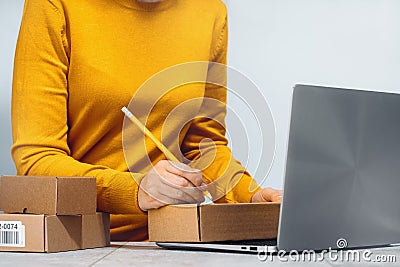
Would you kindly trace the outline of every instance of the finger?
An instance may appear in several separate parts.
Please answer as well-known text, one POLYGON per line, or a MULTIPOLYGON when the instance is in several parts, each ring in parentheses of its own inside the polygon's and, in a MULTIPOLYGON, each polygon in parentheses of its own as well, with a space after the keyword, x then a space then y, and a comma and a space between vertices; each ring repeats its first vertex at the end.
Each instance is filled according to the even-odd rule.
POLYGON ((147 204, 148 208, 145 208, 144 211, 146 210, 153 209, 157 209, 167 205, 168 204, 160 201, 159 202, 159 197, 155 198, 154 196, 148 195, 150 196, 152 200, 148 203, 147 204))
MULTIPOLYGON (((185 194, 183 197, 185 200, 191 203, 200 203, 204 201, 203 192, 196 187, 194 187, 189 181, 182 177, 168 172, 167 171, 162 173, 157 174, 158 179, 157 179, 160 185, 152 188, 157 188, 156 190, 164 194, 164 191, 171 187, 177 190, 183 191, 185 194), (165 187, 167 188, 160 189, 160 187, 165 187)), ((181 198, 174 195, 167 195, 173 198, 181 198)))
POLYGON ((203 194, 204 188, 204 186, 200 187, 193 187, 193 185, 187 180, 186 179, 171 173, 166 173, 163 178, 161 182, 167 185, 172 187, 183 191, 191 196, 197 201, 203 198, 204 192, 203 194))
POLYGON ((182 163, 169 161, 168 167, 167 165, 166 167, 167 171, 168 171, 175 174, 185 178, 190 181, 193 185, 198 186, 202 186, 200 185, 204 182, 202 178, 202 174, 200 170, 194 169, 187 165, 182 163))
POLYGON ((274 195, 273 200, 275 202, 279 202, 279 204, 282 200, 283 195, 283 191, 281 190, 276 190, 276 194, 274 195))
POLYGON ((262 192, 268 194, 262 196, 269 201, 274 202, 281 202, 282 200, 282 190, 277 190, 270 188, 266 188, 264 192, 262 192))
POLYGON ((167 167, 166 168, 167 171, 182 177, 188 180, 196 187, 200 187, 204 182, 201 171, 196 169, 194 169, 185 164, 170 161, 167 167))
POLYGON ((199 191, 203 192, 207 190, 207 186, 203 181, 200 186, 196 186, 189 180, 183 177, 173 173, 169 172, 168 172, 164 174, 164 178, 174 185, 181 187, 191 188, 195 188, 199 191))
POLYGON ((279 195, 277 194, 277 190, 275 190, 271 188, 265 188, 261 190, 261 196, 264 201, 271 202, 273 201, 274 196, 275 196, 279 195))
POLYGON ((200 203, 204 201, 204 195, 202 191, 195 187, 185 187, 177 186, 168 182, 169 181, 163 181, 164 185, 173 189, 164 189, 166 190, 170 190, 170 191, 172 195, 170 195, 171 197, 180 199, 182 198, 191 203, 200 203), (182 194, 179 192, 183 192, 183 196, 181 197, 182 194))
POLYGON ((282 196, 280 195, 274 195, 276 196, 272 196, 272 202, 276 202, 281 203, 282 199, 282 196))
POLYGON ((195 187, 195 185, 189 180, 184 177, 191 173, 198 173, 199 171, 193 169, 186 165, 182 163, 169 161, 167 160, 160 160, 152 170, 156 172, 158 176, 164 177, 167 173, 171 173, 182 179, 175 179, 171 180, 172 183, 183 186, 191 186, 195 187))
POLYGON ((179 201, 181 203, 200 203, 204 201, 204 197, 202 193, 198 190, 193 188, 176 188, 172 186, 166 185, 166 187, 161 191, 159 193, 171 199, 175 199, 179 201))
POLYGON ((198 187, 200 190, 204 192, 204 191, 208 191, 208 185, 204 182, 203 182, 200 187, 198 187))
POLYGON ((141 210, 146 211, 150 209, 156 209, 165 206, 166 204, 157 200, 160 197, 155 197, 156 194, 148 192, 141 187, 138 194, 138 201, 140 197, 140 200, 138 204, 141 210))
POLYGON ((194 201, 193 203, 201 203, 205 201, 204 195, 203 191, 202 191, 195 187, 188 187, 179 189, 185 192, 185 194, 189 195, 194 201))
POLYGON ((191 182, 183 177, 173 173, 169 172, 166 172, 161 175, 160 174, 161 180, 165 185, 165 183, 169 184, 174 185, 177 187, 193 187, 193 183, 192 185, 191 182))
POLYGON ((159 198, 158 196, 158 201, 162 203, 164 205, 174 205, 181 204, 185 204, 187 203, 183 201, 175 198, 170 198, 172 197, 162 194, 160 194, 159 198))
MULTIPOLYGON (((164 206, 168 204, 177 204, 181 202, 178 199, 170 197, 170 194, 166 193, 166 192, 165 188, 164 188, 160 190, 160 186, 156 187, 153 187, 154 190, 150 190, 145 193, 150 197, 149 202, 151 202, 150 206, 154 208, 156 208, 164 206)), ((160 185, 164 187, 166 186, 164 185, 160 185)))

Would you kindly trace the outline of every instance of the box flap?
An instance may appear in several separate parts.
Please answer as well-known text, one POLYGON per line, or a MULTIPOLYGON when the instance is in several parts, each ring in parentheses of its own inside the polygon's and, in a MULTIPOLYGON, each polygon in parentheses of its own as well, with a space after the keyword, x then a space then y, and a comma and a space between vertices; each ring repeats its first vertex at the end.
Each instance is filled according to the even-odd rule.
POLYGON ((200 236, 198 224, 198 214, 197 205, 193 204, 189 204, 185 205, 174 205, 168 206, 155 210, 148 210, 149 230, 149 241, 168 242, 196 242, 200 241, 200 236))
POLYGON ((63 215, 86 214, 96 214, 96 179, 92 177, 57 177, 57 215, 63 215))
POLYGON ((82 219, 80 215, 70 216, 61 216, 49 215, 45 217, 45 252, 56 252, 72 250, 77 250, 81 248, 82 219))
POLYGON ((56 214, 56 181, 55 177, 40 177, 18 176, 2 176, 0 186, 0 210, 10 213, 21 213, 44 214, 56 214))
POLYGON ((234 204, 218 204, 199 206, 201 241, 206 242, 212 241, 237 240, 264 239, 277 238, 280 207, 280 203, 236 203, 234 204))

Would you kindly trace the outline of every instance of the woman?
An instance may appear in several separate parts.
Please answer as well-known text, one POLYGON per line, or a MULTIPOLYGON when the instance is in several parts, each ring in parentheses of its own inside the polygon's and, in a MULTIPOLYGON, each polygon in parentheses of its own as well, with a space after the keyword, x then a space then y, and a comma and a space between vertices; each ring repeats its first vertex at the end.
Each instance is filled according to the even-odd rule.
MULTIPOLYGON (((218 177, 221 168, 226 166, 231 153, 226 145, 225 130, 221 125, 210 120, 194 119, 181 132, 180 151, 189 161, 199 157, 199 142, 206 137, 212 139, 216 145, 217 151, 214 161, 207 169, 200 171, 191 168, 185 164, 175 165, 169 163, 155 145, 148 145, 146 150, 131 148, 139 160, 145 157, 151 158, 152 166, 126 166, 122 145, 122 130, 123 114, 119 111, 122 106, 127 105, 142 83, 157 72, 174 65, 186 62, 199 61, 226 62, 227 40, 227 17, 225 5, 218 0, 171 0, 144 2, 132 0, 26 0, 15 59, 12 106, 13 140, 12 155, 19 175, 78 176, 93 176, 97 178, 98 209, 111 213, 111 234, 113 240, 143 240, 147 238, 147 219, 146 210, 172 203, 200 202, 204 199, 201 191, 192 189, 212 181, 212 177, 218 177)), ((228 194, 217 202, 240 202, 279 201, 281 192, 269 188, 261 189, 237 161, 231 161, 229 167, 233 172, 242 174, 228 194)), ((158 106, 149 118, 149 127, 156 135, 160 133, 159 124, 171 110, 167 101, 158 106)), ((226 88, 205 85, 195 91, 226 103, 226 88)), ((179 99, 193 92, 175 90, 173 99, 179 99)), ((181 127, 179 118, 171 123, 181 127)))

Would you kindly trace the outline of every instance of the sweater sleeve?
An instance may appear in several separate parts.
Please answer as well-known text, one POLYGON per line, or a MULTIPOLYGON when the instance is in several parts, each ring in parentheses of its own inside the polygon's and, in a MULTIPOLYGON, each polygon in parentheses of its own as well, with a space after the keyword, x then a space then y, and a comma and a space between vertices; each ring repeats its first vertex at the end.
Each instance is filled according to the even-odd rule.
POLYGON ((226 131, 225 126, 226 104, 227 91, 226 86, 227 69, 225 65, 227 60, 227 48, 228 34, 226 9, 224 5, 223 15, 218 18, 215 24, 214 35, 212 45, 208 75, 207 81, 218 82, 218 85, 214 83, 207 83, 203 102, 199 116, 193 120, 184 140, 182 147, 182 151, 185 157, 195 163, 191 166, 201 169, 204 177, 209 184, 209 190, 216 199, 220 202, 250 202, 253 195, 261 189, 241 164, 235 159, 234 159, 230 150, 227 146, 228 142, 225 136, 226 131))
POLYGON ((62 176, 91 176, 97 178, 97 205, 99 210, 115 213, 143 214, 138 205, 137 200, 138 186, 133 178, 140 179, 144 175, 137 173, 121 172, 102 166, 86 164, 78 161, 72 157, 68 144, 68 122, 67 118, 68 90, 69 46, 66 35, 66 19, 61 5, 52 0, 26 0, 15 56, 12 99, 12 121, 13 143, 11 153, 19 175, 62 176))

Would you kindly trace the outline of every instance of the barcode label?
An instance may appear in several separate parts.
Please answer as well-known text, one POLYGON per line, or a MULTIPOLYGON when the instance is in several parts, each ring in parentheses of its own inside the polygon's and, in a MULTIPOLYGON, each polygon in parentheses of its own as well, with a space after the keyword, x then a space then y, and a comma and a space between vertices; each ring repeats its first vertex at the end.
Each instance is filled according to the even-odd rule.
POLYGON ((21 224, 23 223, 20 221, 0 221, 0 247, 25 247, 25 226, 21 224))

